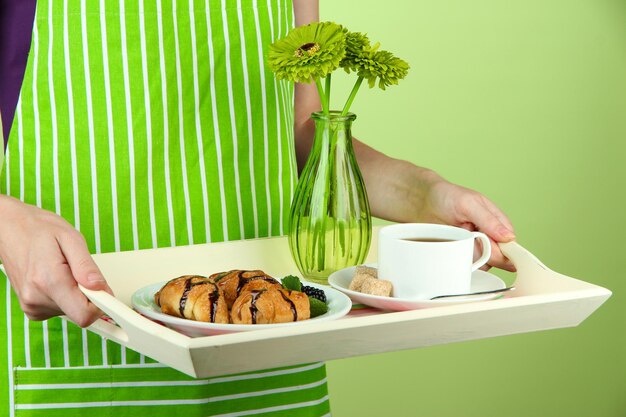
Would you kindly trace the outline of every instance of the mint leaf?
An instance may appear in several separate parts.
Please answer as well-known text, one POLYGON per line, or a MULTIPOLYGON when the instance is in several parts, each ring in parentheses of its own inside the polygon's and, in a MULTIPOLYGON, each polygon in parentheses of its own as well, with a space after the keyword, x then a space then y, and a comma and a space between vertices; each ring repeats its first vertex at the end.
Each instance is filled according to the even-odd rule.
POLYGON ((324 314, 328 311, 328 307, 327 304, 315 298, 311 297, 309 297, 310 307, 310 317, 313 318, 324 314))
POLYGON ((293 275, 289 275, 281 279, 282 284, 284 288, 289 290, 296 291, 301 291, 302 286, 301 282, 299 278, 293 275))

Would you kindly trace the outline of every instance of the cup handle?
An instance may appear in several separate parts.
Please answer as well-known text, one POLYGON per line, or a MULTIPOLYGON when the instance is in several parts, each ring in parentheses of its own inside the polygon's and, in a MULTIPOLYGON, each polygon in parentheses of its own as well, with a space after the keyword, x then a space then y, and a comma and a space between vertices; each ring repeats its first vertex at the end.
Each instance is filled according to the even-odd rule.
POLYGON ((472 271, 476 271, 479 268, 486 264, 489 259, 491 255, 491 243, 489 238, 484 234, 480 232, 472 232, 473 237, 479 239, 482 243, 482 255, 477 261, 472 264, 472 271))

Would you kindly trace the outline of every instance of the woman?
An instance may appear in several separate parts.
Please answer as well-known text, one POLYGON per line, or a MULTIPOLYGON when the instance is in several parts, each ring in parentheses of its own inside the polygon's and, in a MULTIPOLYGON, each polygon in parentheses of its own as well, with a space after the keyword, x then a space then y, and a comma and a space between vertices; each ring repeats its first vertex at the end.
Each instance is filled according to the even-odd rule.
MULTIPOLYGON (((9 280, 0 289, 5 305, 0 333, 7 336, 8 355, 0 365, 0 378, 4 379, 0 409, 1 415, 79 415, 87 407, 91 416, 183 415, 188 416, 265 414, 315 416, 330 413, 322 363, 197 381, 82 329, 102 314, 78 291, 77 282, 91 289, 111 291, 89 253, 115 251, 281 235, 297 174, 311 147, 313 128, 308 116, 320 106, 315 89, 307 85, 295 86, 295 119, 291 119, 291 85, 276 81, 263 65, 269 43, 287 33, 294 23, 299 26, 318 19, 317 1, 303 0, 271 0, 261 4, 255 0, 117 1, 39 0, 37 7, 30 57, 12 126, 0 186, 0 255, 9 280), (66 315, 75 325, 55 316, 66 315)), ((498 242, 514 238, 510 222, 489 200, 477 193, 449 183, 431 171, 383 155, 361 143, 354 143, 370 196, 373 214, 390 220, 443 222, 482 231, 498 242)), ((496 249, 490 265, 512 268, 496 249)))

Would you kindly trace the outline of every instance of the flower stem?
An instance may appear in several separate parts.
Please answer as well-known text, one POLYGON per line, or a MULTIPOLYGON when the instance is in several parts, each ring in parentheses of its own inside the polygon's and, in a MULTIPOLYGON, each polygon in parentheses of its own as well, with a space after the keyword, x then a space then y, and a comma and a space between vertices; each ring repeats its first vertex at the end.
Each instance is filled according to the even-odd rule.
POLYGON ((344 107, 342 111, 341 116, 345 116, 348 112, 352 104, 361 85, 364 78, 363 77, 359 77, 356 82, 344 107))
POLYGON ((325 88, 326 94, 326 104, 327 104, 326 108, 330 111, 331 107, 330 105, 331 91, 331 73, 329 73, 326 78, 326 90, 325 88))
POLYGON ((320 80, 319 78, 314 80, 319 94, 322 107, 322 109, 325 115, 329 115, 328 101, 322 85, 320 80))

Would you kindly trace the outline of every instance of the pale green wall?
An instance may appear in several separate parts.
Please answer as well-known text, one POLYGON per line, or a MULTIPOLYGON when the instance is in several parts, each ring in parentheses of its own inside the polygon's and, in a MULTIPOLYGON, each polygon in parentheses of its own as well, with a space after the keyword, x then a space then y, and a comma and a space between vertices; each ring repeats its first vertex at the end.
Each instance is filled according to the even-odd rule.
POLYGON ((621 0, 477 0, 473 1, 357 0, 322 0, 322 20, 333 20, 353 30, 365 32, 411 63, 410 75, 402 84, 387 91, 363 90, 352 109, 359 115, 353 130, 357 137, 385 152, 436 169, 449 179, 484 192, 509 214, 515 225, 519 241, 554 270, 612 289, 614 296, 578 328, 520 335, 330 362, 329 377, 334 416, 449 416, 459 417, 558 416, 626 416, 626 162, 626 2, 621 0))

